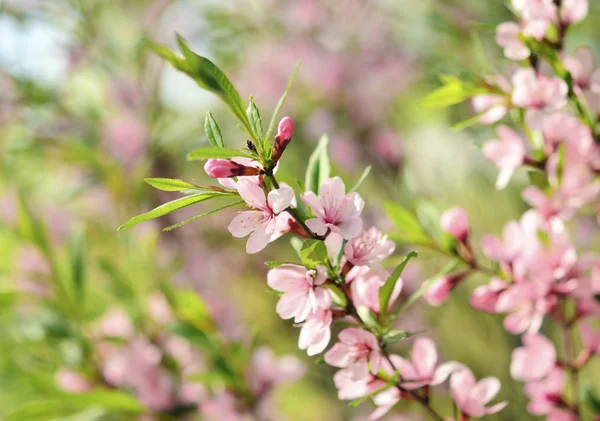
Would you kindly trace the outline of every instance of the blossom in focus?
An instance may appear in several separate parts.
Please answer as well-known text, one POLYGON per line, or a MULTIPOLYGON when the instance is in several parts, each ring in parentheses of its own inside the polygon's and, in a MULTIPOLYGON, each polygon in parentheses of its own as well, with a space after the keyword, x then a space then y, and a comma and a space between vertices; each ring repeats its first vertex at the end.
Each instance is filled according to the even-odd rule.
POLYGON ((278 126, 278 132, 275 138, 275 143, 273 148, 272 157, 273 161, 277 162, 282 155, 285 149, 291 140, 293 134, 294 128, 294 124, 291 118, 286 116, 281 119, 278 126))
POLYGON ((317 265, 316 269, 306 269, 305 267, 291 264, 284 264, 276 268, 271 269, 268 273, 267 278, 267 282, 270 287, 277 291, 283 292, 277 305, 276 312, 284 319, 289 319, 293 318, 296 323, 302 322, 313 312, 320 308, 328 308, 331 304, 331 295, 326 288, 320 287, 326 281, 327 277, 326 268, 317 265))
POLYGON ((530 56, 530 52, 527 47, 519 37, 522 32, 521 26, 514 22, 503 22, 496 29, 496 43, 504 49, 504 55, 511 60, 522 60, 530 56))
POLYGON ((445 381, 450 375, 453 372, 464 366, 455 362, 448 362, 437 366, 438 358, 437 350, 434 342, 428 338, 417 338, 414 343, 411 353, 411 361, 395 355, 391 357, 393 364, 402 374, 402 387, 412 390, 428 385, 433 386, 438 385, 445 381))
POLYGON ((327 346, 331 338, 331 325, 333 318, 331 310, 319 309, 310 315, 303 324, 299 335, 298 346, 301 350, 306 350, 308 355, 311 356, 321 353, 327 346))
POLYGON ((364 231, 359 235, 347 242, 344 248, 344 255, 354 266, 362 266, 380 263, 392 254, 395 249, 395 243, 389 240, 387 236, 374 227, 364 231))
POLYGON ((336 343, 324 356, 325 361, 330 365, 342 368, 346 368, 354 380, 359 380, 368 376, 369 372, 375 374, 380 369, 382 358, 378 342, 376 337, 368 331, 357 328, 347 328, 340 332, 339 336, 340 342, 336 343))
MULTIPOLYGON (((262 175, 257 175, 253 176, 251 175, 249 176, 242 176, 237 178, 237 182, 232 178, 219 178, 218 180, 221 185, 226 188, 233 190, 237 190, 238 183, 243 180, 247 180, 252 182, 257 185, 260 185, 262 182, 262 175)), ((230 160, 242 166, 247 167, 251 167, 256 168, 258 172, 262 167, 258 162, 246 157, 235 157, 230 160)))
MULTIPOLYGON (((377 268, 373 268, 368 266, 356 266, 350 270, 346 277, 346 282, 350 284, 353 302, 356 307, 365 306, 378 314, 380 311, 379 293, 380 289, 384 284, 388 276, 387 272, 381 267, 377 268)), ((403 285, 403 281, 400 277, 397 281, 389 301, 389 306, 392 306, 395 301, 401 293, 403 285)))
POLYGON ((555 366, 557 357, 554 345, 545 337, 539 334, 528 334, 523 336, 523 346, 515 349, 512 354, 510 369, 511 375, 514 379, 527 382, 540 380, 550 373, 555 366))
POLYGON ((318 235, 324 235, 329 231, 339 233, 345 240, 350 240, 360 234, 362 227, 362 220, 360 216, 364 206, 364 202, 358 193, 354 192, 346 195, 344 182, 338 177, 327 179, 321 186, 319 192, 319 196, 312 192, 307 192, 301 196, 302 201, 309 206, 316 217, 306 221, 306 225, 314 232, 318 235))
POLYGON ((483 379, 477 382, 472 372, 467 368, 463 368, 452 374, 450 384, 453 399, 459 408, 466 416, 474 418, 479 418, 489 414, 497 413, 509 403, 505 401, 491 406, 486 406, 498 393, 500 389, 500 382, 497 378, 489 377, 483 379))
POLYGON ((442 229, 452 235, 456 239, 461 242, 465 242, 469 234, 469 223, 467 215, 463 208, 455 207, 445 211, 440 218, 440 222, 442 229))
POLYGON ((251 254, 259 252, 278 236, 277 229, 277 223, 278 219, 284 218, 288 220, 284 210, 290 206, 294 197, 294 193, 292 189, 286 186, 270 191, 266 196, 264 191, 256 184, 248 180, 240 180, 237 185, 239 194, 244 200, 253 210, 241 212, 233 219, 228 228, 231 234, 237 238, 241 238, 251 234, 247 242, 246 251, 251 254))
POLYGON ((500 171, 496 184, 496 189, 502 189, 507 185, 515 170, 521 166, 525 157, 525 148, 521 139, 518 134, 506 126, 502 125, 497 128, 498 139, 487 141, 483 147, 483 153, 486 158, 493 162, 500 171))

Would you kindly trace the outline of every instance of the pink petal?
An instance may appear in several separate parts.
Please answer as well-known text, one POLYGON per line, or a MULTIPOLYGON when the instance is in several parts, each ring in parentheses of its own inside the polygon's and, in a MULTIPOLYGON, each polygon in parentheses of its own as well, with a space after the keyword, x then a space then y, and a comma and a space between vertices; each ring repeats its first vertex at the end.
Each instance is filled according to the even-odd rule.
POLYGON ((254 208, 262 210, 269 210, 266 199, 264 191, 256 184, 248 180, 240 180, 237 184, 238 191, 240 195, 248 205, 254 208))
POLYGON ((345 239, 349 240, 359 235, 362 230, 363 223, 361 217, 350 217, 337 224, 337 232, 345 239))
POLYGON ((259 222, 262 217, 261 212, 257 211, 246 211, 238 213, 231 222, 228 227, 229 232, 235 237, 240 238, 244 237, 256 230, 260 226, 260 222, 259 222))
POLYGON ((272 289, 283 292, 290 290, 291 287, 306 286, 306 269, 302 266, 291 264, 284 264, 276 268, 270 270, 267 275, 267 283, 272 289))
POLYGON ((508 404, 508 401, 504 401, 487 408, 486 413, 489 414, 493 414, 498 412, 505 408, 508 404))
POLYGON ((501 386, 500 381, 496 378, 492 377, 488 377, 481 380, 472 389, 470 394, 470 398, 482 406, 484 406, 490 401, 497 395, 499 391, 501 386))
POLYGON ((258 252, 264 249, 269 243, 271 239, 272 232, 268 232, 266 225, 261 225, 252 233, 248 239, 246 247, 246 252, 249 254, 253 254, 258 252))
POLYGON ((453 373, 466 367, 464 365, 456 362, 446 362, 448 363, 441 364, 436 370, 431 381, 428 383, 433 386, 438 385, 442 383, 453 373))
POLYGON ((349 365, 351 360, 349 351, 348 346, 343 343, 336 343, 324 356, 325 361, 330 365, 337 367, 343 368, 349 365))
POLYGON ((319 218, 324 218, 324 211, 323 206, 320 199, 314 192, 308 191, 300 196, 301 200, 308 206, 309 206, 315 216, 319 218))
POLYGON ((294 191, 288 186, 282 186, 278 189, 274 190, 268 193, 267 200, 269 206, 276 215, 280 213, 290 206, 294 197, 294 191))
POLYGON ((308 228, 316 234, 319 235, 325 235, 325 232, 326 234, 328 228, 321 219, 317 218, 313 218, 306 221, 305 221, 308 228))
POLYGON ((421 378, 429 378, 433 376, 438 357, 436 347, 434 343, 430 338, 416 338, 413 347, 411 357, 413 364, 421 378))

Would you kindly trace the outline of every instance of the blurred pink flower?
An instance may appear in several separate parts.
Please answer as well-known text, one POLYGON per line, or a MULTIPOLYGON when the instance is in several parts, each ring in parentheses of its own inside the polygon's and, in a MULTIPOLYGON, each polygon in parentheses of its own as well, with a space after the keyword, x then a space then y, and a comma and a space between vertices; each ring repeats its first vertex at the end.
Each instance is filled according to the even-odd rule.
POLYGON ((246 248, 247 253, 251 254, 256 253, 264 249, 277 236, 277 221, 283 218, 288 218, 284 210, 290 206, 294 197, 294 191, 286 185, 278 189, 270 191, 267 196, 259 186, 248 180, 240 180, 237 185, 239 194, 253 210, 241 212, 233 219, 228 228, 230 232, 234 237, 241 238, 251 234, 248 240, 246 248))
POLYGON ((501 293, 496 304, 496 312, 505 313, 511 313, 504 319, 504 326, 509 333, 518 334, 527 331, 533 333, 537 332, 541 326, 544 317, 553 307, 556 303, 556 299, 547 295, 549 291, 549 286, 543 283, 527 282, 513 284, 501 293))
POLYGON ((588 321, 586 321, 581 324, 580 331, 582 343, 585 350, 592 355, 596 355, 600 354, 600 329, 593 329, 591 323, 588 321))
POLYGON ((468 217, 464 209, 458 207, 454 207, 447 210, 441 215, 440 222, 442 229, 452 235, 456 239, 461 242, 466 241, 470 230, 468 217))
POLYGON ((135 163, 145 151, 148 146, 149 137, 148 130, 142 121, 135 116, 124 113, 118 117, 114 117, 107 122, 104 131, 104 141, 109 153, 117 159, 124 165, 128 167, 135 163))
POLYGON ((306 370, 306 366, 296 358, 290 355, 285 355, 279 358, 276 357, 271 349, 267 347, 260 347, 254 351, 249 375, 250 383, 256 395, 261 395, 277 384, 293 382, 302 376, 306 370))
POLYGON ((567 25, 578 23, 586 17, 588 13, 589 7, 588 0, 562 0, 560 8, 560 19, 562 24, 567 25))
POLYGON ((173 321, 173 314, 170 306, 165 296, 161 293, 157 292, 152 292, 148 297, 148 303, 147 303, 149 315, 158 323, 162 325, 166 325, 173 321))
POLYGON ((486 256, 491 259, 505 264, 506 266, 510 266, 514 260, 518 257, 522 250, 523 244, 523 235, 519 223, 515 221, 510 221, 504 226, 503 233, 503 237, 502 242, 498 237, 489 235, 483 237, 481 242, 483 251, 486 256))
POLYGON ((510 368, 511 376, 516 380, 527 382, 540 380, 550 373, 556 366, 557 357, 556 350, 552 342, 545 337, 539 334, 525 334, 522 339, 524 346, 515 349, 512 353, 512 358, 510 368))
POLYGON ((533 415, 544 415, 552 412, 559 400, 564 387, 564 373, 562 369, 557 367, 552 370, 544 380, 527 383, 525 386, 525 392, 531 400, 527 407, 528 412, 533 415))
POLYGON ((588 89, 591 87, 596 65, 596 61, 591 48, 586 46, 586 47, 577 48, 572 55, 562 55, 562 61, 565 69, 568 70, 572 78, 574 86, 580 89, 588 89))
POLYGON ((61 368, 56 372, 55 377, 56 382, 59 387, 66 392, 77 393, 85 392, 91 390, 93 386, 89 380, 81 373, 71 369, 65 368, 61 368))
POLYGON ((488 377, 477 382, 475 378, 469 369, 465 367, 451 375, 450 385, 453 399, 461 411, 467 416, 474 418, 478 418, 498 412, 509 403, 505 401, 489 407, 486 406, 498 393, 500 389, 500 381, 496 378, 492 377, 488 377))
POLYGON ((306 267, 290 264, 284 264, 276 268, 271 269, 268 273, 267 278, 268 285, 275 290, 283 293, 279 300, 276 310, 279 315, 284 319, 289 319, 293 318, 296 323, 304 321, 310 314, 316 312, 319 308, 326 309, 330 307, 332 299, 331 295, 326 288, 320 286, 327 280, 327 273, 325 268, 317 265, 316 270, 311 269, 307 271, 306 267))
POLYGON ((522 33, 522 29, 520 25, 514 22, 504 22, 496 27, 496 43, 504 49, 504 55, 511 60, 523 60, 530 56, 530 51, 519 37, 522 33))
POLYGON ((378 371, 381 365, 382 359, 378 342, 376 337, 368 331, 357 328, 347 328, 339 333, 340 342, 336 343, 324 356, 325 361, 330 365, 342 368, 346 368, 354 380, 359 380, 368 376, 370 372, 374 374, 378 371))
POLYGON ((338 177, 327 179, 320 187, 319 196, 309 190, 301 196, 302 201, 310 207, 316 218, 309 219, 305 222, 309 228, 318 235, 325 235, 329 229, 332 232, 339 233, 345 239, 349 240, 360 234, 362 227, 362 220, 360 216, 364 206, 364 202, 358 193, 354 192, 346 195, 344 182, 338 177))
POLYGON ((98 323, 96 329, 97 334, 106 337, 126 339, 132 338, 135 333, 135 329, 129 316, 129 315, 120 309, 111 309, 105 313, 98 323))
POLYGON ((508 284, 500 279, 498 278, 493 278, 488 285, 483 285, 478 287, 474 290, 470 299, 471 305, 478 310, 492 314, 494 314, 498 298, 501 292, 505 290, 508 284))
POLYGON ((524 22, 524 34, 536 38, 539 42, 543 39, 550 25, 556 20, 557 12, 556 6, 552 0, 512 0, 513 7, 518 11, 521 12, 524 22))
POLYGON ((484 156, 496 164, 496 166, 500 171, 496 184, 496 189, 502 189, 507 185, 515 170, 520 167, 524 160, 526 151, 522 140, 518 134, 506 126, 502 125, 497 128, 498 139, 487 141, 483 147, 483 152, 484 156))
MULTIPOLYGON (((380 266, 375 268, 367 266, 354 266, 346 276, 346 282, 350 284, 353 302, 356 307, 365 306, 375 312, 380 313, 379 291, 387 279, 388 273, 380 266)), ((397 282, 390 298, 389 306, 392 306, 402 291, 403 282, 400 277, 397 282)))
POLYGON ((309 316, 303 324, 299 335, 298 344, 299 349, 303 350, 307 350, 307 355, 312 356, 321 353, 327 346, 331 338, 331 324, 333 319, 331 310, 318 309, 318 310, 309 316))

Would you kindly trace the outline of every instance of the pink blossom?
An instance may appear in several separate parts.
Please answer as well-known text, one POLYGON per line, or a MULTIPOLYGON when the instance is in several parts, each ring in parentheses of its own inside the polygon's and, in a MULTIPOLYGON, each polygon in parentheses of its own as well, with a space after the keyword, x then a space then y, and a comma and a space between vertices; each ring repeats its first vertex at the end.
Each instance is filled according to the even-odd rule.
POLYGON ((556 6, 553 0, 512 0, 513 7, 522 14, 524 22, 524 35, 536 38, 539 42, 543 39, 549 27, 556 19, 556 6))
POLYGON ((134 336, 135 330, 131 320, 127 314, 122 309, 112 309, 107 312, 98 323, 97 330, 98 334, 105 337, 128 339, 134 336))
POLYGON ((237 401, 233 395, 228 392, 224 392, 219 394, 210 400, 205 401, 198 407, 203 420, 208 421, 242 421, 247 419, 247 417, 237 409, 237 401))
POLYGON ((259 252, 266 247, 268 243, 278 237, 277 228, 277 221, 283 218, 289 219, 283 211, 290 206, 294 197, 294 193, 292 189, 286 186, 270 191, 267 196, 262 189, 254 183, 248 180, 240 180, 237 185, 239 194, 253 210, 241 212, 233 219, 228 228, 230 232, 234 237, 241 238, 251 234, 246 247, 246 251, 251 254, 259 252))
MULTIPOLYGON (((379 291, 387 279, 388 273, 382 267, 374 268, 367 266, 354 266, 346 276, 346 280, 350 285, 352 293, 353 302, 356 307, 365 306, 377 313, 380 313, 379 291)), ((390 298, 389 307, 393 304, 402 291, 403 283, 401 277, 397 282, 390 298)))
POLYGON ((589 321, 585 321, 587 322, 582 323, 580 330, 583 346, 589 353, 593 355, 600 354, 600 330, 596 329, 593 329, 589 321))
POLYGON ((169 304, 166 298, 162 293, 154 292, 149 295, 148 300, 148 312, 151 317, 158 323, 162 325, 166 325, 173 321, 173 315, 169 304))
POLYGON ((530 51, 519 37, 522 33, 522 29, 516 22, 505 22, 497 26, 496 33, 496 43, 504 49, 504 55, 511 60, 522 60, 530 56, 530 51))
POLYGON ((560 19, 563 25, 568 25, 577 23, 584 19, 587 16, 589 8, 588 0, 562 0, 560 10, 560 19))
POLYGON ((298 347, 302 350, 307 350, 307 355, 312 356, 321 353, 327 346, 331 338, 331 325, 333 318, 330 310, 318 309, 317 311, 308 316, 301 329, 298 342, 298 347))
POLYGON ((293 356, 287 355, 277 359, 272 350, 267 347, 260 347, 253 352, 249 378, 252 388, 257 395, 269 390, 273 385, 291 382, 302 376, 306 370, 306 366, 293 356))
POLYGON ((309 206, 316 217, 306 221, 307 226, 318 235, 324 235, 329 231, 339 233, 345 240, 350 240, 360 234, 362 227, 362 222, 360 215, 364 206, 364 202, 358 193, 354 192, 346 195, 344 182, 338 177, 327 179, 321 186, 319 196, 312 192, 307 192, 301 196, 302 201, 309 206))
POLYGON ((498 393, 500 389, 500 381, 496 378, 492 377, 488 377, 477 382, 471 371, 466 367, 452 374, 450 384, 453 400, 464 414, 473 418, 479 418, 485 415, 496 413, 503 409, 509 403, 505 401, 489 407, 486 406, 498 393))
POLYGON ((277 291, 284 292, 277 305, 276 312, 284 319, 294 318, 295 323, 303 322, 312 312, 314 312, 319 308, 327 309, 331 304, 331 295, 326 288, 320 286, 327 280, 327 273, 325 267, 319 266, 315 269, 306 269, 305 267, 291 264, 284 264, 269 271, 267 277, 267 282, 270 287, 277 291))
POLYGON ((208 159, 204 165, 204 169, 208 176, 212 178, 224 178, 244 176, 255 176, 259 174, 259 168, 243 165, 233 160, 219 159, 208 159))
POLYGON ((368 376, 369 372, 375 374, 380 369, 382 358, 378 342, 376 337, 368 331, 358 328, 348 328, 339 333, 340 342, 336 343, 324 356, 325 361, 332 366, 343 368, 347 368, 353 379, 359 380, 368 376))
POLYGON ((512 96, 512 102, 515 106, 520 107, 527 108, 526 119, 528 125, 532 128, 536 129, 541 128, 543 121, 544 114, 558 110, 564 107, 567 103, 566 96, 568 92, 568 88, 565 82, 561 79, 557 77, 549 77, 530 68, 517 70, 513 76, 512 81, 514 88, 512 96))
POLYGON ((511 375, 514 379, 527 382, 540 380, 550 373, 555 366, 557 357, 554 345, 545 337, 539 334, 528 334, 523 336, 523 342, 524 346, 517 348, 513 351, 510 369, 511 375))
POLYGON ((290 117, 284 117, 280 122, 278 126, 278 132, 275 138, 275 143, 273 148, 272 157, 273 161, 277 162, 279 160, 288 144, 290 143, 293 134, 294 128, 294 123, 290 117))
POLYGON ((503 237, 502 241, 496 237, 490 235, 482 237, 482 250, 487 257, 493 260, 503 263, 510 267, 512 263, 519 255, 521 253, 524 241, 522 232, 519 223, 515 221, 511 221, 505 225, 503 231, 503 237))
POLYGON ((464 242, 468 237, 470 228, 468 218, 466 212, 461 207, 454 207, 445 211, 440 218, 440 222, 442 229, 450 234, 459 241, 464 242))
POLYGON ((109 152, 125 165, 130 166, 143 154, 148 145, 149 138, 147 129, 139 117, 127 113, 121 116, 113 118, 108 121, 105 127, 103 136, 105 144, 109 152))
POLYGON ((496 304, 496 312, 511 313, 504 319, 504 325, 507 331, 514 334, 522 333, 526 331, 534 333, 538 331, 541 326, 544 317, 553 307, 556 303, 556 299, 551 296, 547 296, 549 290, 549 286, 543 283, 527 282, 513 284, 501 293, 496 304))
MULTIPOLYGON (((233 190, 237 190, 238 182, 243 180, 247 180, 252 182, 257 185, 261 184, 263 179, 263 175, 256 175, 254 176, 250 175, 248 176, 242 176, 237 178, 237 182, 232 178, 219 178, 218 180, 221 185, 226 188, 233 190)), ((259 162, 255 161, 250 158, 242 157, 235 157, 230 160, 242 166, 247 167, 251 167, 256 168, 258 172, 262 167, 259 162)), ((278 168, 276 166, 275 170, 278 168)))
POLYGON ((571 75, 574 85, 580 89, 589 89, 592 84, 592 79, 594 75, 596 64, 595 58, 590 47, 581 47, 576 49, 573 55, 566 55, 562 56, 562 61, 565 68, 571 75))
POLYGON ((560 397, 564 387, 564 371, 560 368, 556 367, 550 372, 546 378, 540 381, 530 382, 525 385, 525 392, 531 400, 527 407, 528 412, 534 415, 544 415, 553 411, 560 397))
POLYGON ((492 314, 494 314, 498 298, 501 292, 505 290, 508 284, 500 279, 498 278, 493 278, 488 285, 483 285, 478 287, 474 290, 470 299, 471 305, 478 310, 492 314))
POLYGON ((81 373, 71 369, 65 368, 61 368, 56 372, 55 376, 55 380, 57 384, 62 390, 73 393, 80 393, 85 392, 91 390, 93 386, 89 380, 81 373))
POLYGON ((417 338, 414 343, 410 361, 398 356, 392 356, 392 361, 396 369, 398 369, 402 376, 402 386, 410 391, 428 385, 433 386, 438 385, 445 381, 451 373, 464 366, 455 362, 450 362, 442 364, 436 367, 438 360, 437 350, 434 342, 428 338, 417 338))
POLYGON ((373 227, 368 230, 364 231, 359 235, 347 242, 343 252, 345 256, 354 266, 361 266, 380 263, 392 254, 395 248, 395 243, 391 241, 380 231, 373 227))
POLYGON ((361 379, 355 379, 352 373, 348 370, 339 370, 334 376, 334 383, 338 391, 338 398, 342 400, 353 400, 370 394, 384 387, 387 383, 384 381, 373 375, 369 375, 361 379))
POLYGON ((496 166, 500 171, 496 184, 496 189, 503 189, 507 184, 515 170, 521 166, 525 157, 525 148, 521 139, 515 132, 506 126, 502 125, 497 128, 498 140, 491 140, 485 143, 483 147, 483 152, 484 156, 496 164, 496 166))
POLYGON ((467 271, 454 274, 441 276, 433 281, 424 294, 423 297, 430 305, 437 306, 441 305, 448 297, 450 293, 456 286, 456 285, 466 277, 467 271))

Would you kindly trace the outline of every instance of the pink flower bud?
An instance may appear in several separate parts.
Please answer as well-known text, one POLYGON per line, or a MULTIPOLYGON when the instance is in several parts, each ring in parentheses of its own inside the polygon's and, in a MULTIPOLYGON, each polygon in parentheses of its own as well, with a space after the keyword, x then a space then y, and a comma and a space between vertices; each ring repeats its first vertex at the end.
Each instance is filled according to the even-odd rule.
POLYGON ((450 234, 459 241, 463 242, 467 239, 469 232, 469 221, 466 212, 461 208, 455 207, 445 211, 442 215, 440 221, 442 229, 450 234))
POLYGON ((212 178, 224 178, 242 176, 249 176, 258 175, 260 171, 259 168, 245 166, 231 160, 219 159, 209 159, 206 163, 204 167, 205 172, 212 178))
POLYGON ((285 142, 286 144, 290 141, 293 134, 294 128, 294 124, 291 118, 286 116, 282 118, 278 126, 278 130, 277 137, 280 142, 285 142))
POLYGON ((447 298, 454 285, 451 278, 447 276, 443 276, 438 278, 429 286, 428 290, 424 294, 423 296, 427 302, 428 301, 430 305, 437 306, 441 305, 447 298))
POLYGON ((85 392, 91 389, 92 385, 89 380, 80 373, 76 371, 69 369, 65 368, 61 368, 55 375, 56 382, 61 389, 68 392, 75 393, 80 393, 85 392))

